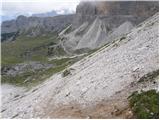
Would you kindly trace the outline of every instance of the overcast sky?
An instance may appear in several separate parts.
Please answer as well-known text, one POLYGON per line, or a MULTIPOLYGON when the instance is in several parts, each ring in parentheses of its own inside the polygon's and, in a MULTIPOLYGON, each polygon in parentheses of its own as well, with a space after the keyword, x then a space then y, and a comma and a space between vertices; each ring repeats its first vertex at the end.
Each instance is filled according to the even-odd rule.
MULTIPOLYGON (((76 9, 77 4, 81 1, 86 1, 84 0, 1 0, 0 2, 2 5, 2 10, 0 11, 0 15, 3 16, 12 16, 18 14, 29 15, 37 13, 41 13, 48 12, 54 10, 59 10, 59 11, 63 9, 67 9, 71 11, 75 11, 76 9)), ((91 1, 96 1, 94 0, 88 0, 91 1)), ((125 1, 127 0, 122 0, 125 1)))
POLYGON ((25 15, 29 15, 37 13, 41 13, 48 12, 54 10, 58 10, 60 13, 60 10, 64 9, 68 9, 70 11, 75 11, 76 9, 76 7, 80 0, 3 0, 1 1, 2 3, 2 10, 0 14, 1 16, 10 17, 17 15, 21 15, 19 14, 25 15))

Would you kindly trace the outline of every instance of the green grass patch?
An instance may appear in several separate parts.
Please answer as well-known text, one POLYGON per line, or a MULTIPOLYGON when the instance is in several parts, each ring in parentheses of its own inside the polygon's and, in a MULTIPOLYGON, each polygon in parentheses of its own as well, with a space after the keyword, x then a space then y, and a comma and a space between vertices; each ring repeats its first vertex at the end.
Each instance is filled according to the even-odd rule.
POLYGON ((30 80, 28 78, 36 74, 38 72, 34 73, 36 72, 27 71, 29 72, 26 72, 22 74, 14 76, 4 75, 2 77, 1 82, 4 83, 10 83, 16 85, 21 85, 25 84, 25 80, 27 79, 30 80))
POLYGON ((32 87, 41 83, 45 80, 50 77, 54 74, 64 70, 68 66, 79 60, 80 59, 70 58, 64 58, 60 59, 56 59, 49 62, 52 63, 54 67, 50 68, 46 70, 42 69, 43 70, 39 70, 33 71, 29 70, 26 72, 15 76, 11 76, 3 75, 2 76, 1 82, 4 83, 9 83, 19 86, 24 86, 29 88, 33 88, 32 87))
POLYGON ((61 45, 50 45, 52 46, 48 47, 48 52, 47 52, 49 56, 63 56, 67 54, 64 49, 63 49, 61 45))
MULTIPOLYGON (((1 45, 1 64, 3 69, 3 66, 9 66, 7 67, 13 66, 17 64, 31 61, 35 61, 40 62, 45 64, 46 63, 53 64, 53 67, 46 70, 35 70, 37 71, 28 70, 27 72, 19 74, 15 76, 12 76, 2 75, 1 83, 9 83, 14 84, 20 86, 24 86, 31 87, 40 83, 54 74, 58 72, 62 71, 68 66, 74 63, 80 59, 78 58, 67 58, 57 59, 50 61, 48 61, 48 56, 49 58, 48 51, 51 46, 51 51, 52 49, 51 45, 52 46, 57 45, 55 44, 59 41, 56 35, 51 34, 49 34, 46 36, 28 37, 24 35, 25 36, 18 36, 15 41, 6 42, 2 42, 1 45)), ((58 46, 54 49, 53 47, 53 54, 56 55, 63 56, 61 55, 66 55, 65 51, 59 46, 58 46)))
POLYGON ((54 59, 48 63, 50 63, 53 64, 57 66, 61 65, 65 63, 73 60, 73 58, 64 58, 60 59, 54 59))
POLYGON ((14 64, 23 62, 27 60, 34 61, 34 60, 39 61, 44 61, 44 57, 47 57, 48 45, 54 42, 57 42, 57 40, 56 36, 50 35, 46 35, 48 36, 29 37, 25 36, 21 36, 17 37, 15 41, 7 42, 5 42, 1 43, 1 64, 4 65, 8 65, 8 64, 12 65, 14 64))
POLYGON ((135 117, 139 119, 158 119, 159 117, 159 94, 160 93, 156 92, 156 90, 151 90, 144 92, 143 90, 141 93, 135 92, 130 96, 129 96, 128 100, 129 98, 129 104, 134 114, 134 118, 135 117))
POLYGON ((53 75, 54 74, 59 72, 65 69, 67 65, 68 64, 64 64, 64 65, 53 67, 46 70, 39 70, 32 72, 34 71, 29 71, 22 74, 21 74, 14 76, 9 76, 3 75, 1 81, 3 83, 8 83, 13 84, 19 86, 23 86, 31 88, 32 87, 42 82, 46 79, 53 75))

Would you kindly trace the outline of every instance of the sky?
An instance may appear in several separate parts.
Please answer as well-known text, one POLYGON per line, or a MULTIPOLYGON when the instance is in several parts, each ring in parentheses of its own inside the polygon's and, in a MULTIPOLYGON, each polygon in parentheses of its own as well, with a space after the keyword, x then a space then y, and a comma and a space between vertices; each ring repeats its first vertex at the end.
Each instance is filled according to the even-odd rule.
MULTIPOLYGON (((0 16, 3 18, 10 19, 14 18, 16 16, 20 15, 24 15, 29 16, 33 14, 49 12, 53 10, 55 10, 59 12, 61 14, 63 14, 63 9, 67 9, 68 11, 73 12, 76 10, 76 6, 78 5, 80 1, 86 1, 84 0, 0 0, 0 2, 2 9, 0 12, 0 16)), ((86 0, 89 1, 98 1, 96 0, 86 0)), ((126 0, 122 0, 124 1, 126 0)))
POLYGON ((55 10, 59 12, 61 14, 63 14, 63 9, 67 9, 68 11, 73 12, 76 10, 76 6, 79 4, 80 0, 1 0, 2 9, 0 13, 2 19, 11 19, 16 16, 20 15, 24 15, 29 16, 33 14, 49 12, 53 10, 55 10))

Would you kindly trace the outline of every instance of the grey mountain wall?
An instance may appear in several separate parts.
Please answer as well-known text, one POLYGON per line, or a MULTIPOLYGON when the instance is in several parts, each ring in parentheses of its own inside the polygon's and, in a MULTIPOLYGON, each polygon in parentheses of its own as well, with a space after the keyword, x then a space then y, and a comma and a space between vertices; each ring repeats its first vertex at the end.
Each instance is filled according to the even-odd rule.
POLYGON ((159 5, 158 1, 98 1, 96 2, 81 2, 77 7, 76 12, 76 16, 74 20, 74 26, 76 27, 82 24, 83 22, 88 21, 92 21, 98 16, 108 17, 124 15, 123 16, 137 17, 137 18, 141 17, 141 18, 143 17, 144 19, 149 17, 153 15, 157 12, 158 12, 159 5))
POLYGON ((112 41, 118 37, 122 36, 130 31, 133 27, 137 25, 141 22, 155 14, 158 10, 159 8, 158 1, 126 1, 113 1, 101 1, 97 2, 82 2, 78 5, 76 10, 76 14, 73 20, 72 28, 75 29, 75 30, 68 34, 60 34, 64 42, 63 41, 63 46, 71 52, 80 49, 94 49, 99 47, 107 43, 112 41))

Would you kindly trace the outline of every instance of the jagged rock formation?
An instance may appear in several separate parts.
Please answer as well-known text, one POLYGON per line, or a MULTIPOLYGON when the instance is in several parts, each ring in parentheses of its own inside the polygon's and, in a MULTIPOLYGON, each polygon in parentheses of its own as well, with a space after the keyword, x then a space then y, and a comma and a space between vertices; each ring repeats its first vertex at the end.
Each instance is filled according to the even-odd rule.
POLYGON ((86 22, 84 23, 78 28, 68 34, 59 34, 61 38, 63 41, 63 45, 65 48, 67 50, 71 52, 75 51, 79 49, 94 49, 99 47, 109 42, 110 42, 118 37, 119 37, 125 34, 131 30, 135 24, 129 21, 128 18, 120 17, 123 19, 125 19, 123 23, 118 26, 117 25, 115 29, 113 26, 114 26, 112 22, 110 25, 111 20, 110 22, 105 22, 102 17, 97 17, 92 23, 86 22))
MULTIPOLYGON (((128 110, 127 97, 134 91, 138 90, 139 91, 144 90, 154 89, 158 90, 158 74, 152 76, 153 80, 146 80, 144 79, 147 74, 153 73, 159 69, 158 64, 159 60, 158 47, 158 43, 159 31, 158 33, 159 19, 158 21, 159 16, 158 13, 152 17, 148 19, 131 30, 128 34, 123 36, 123 39, 119 38, 118 40, 106 45, 97 51, 69 67, 67 70, 71 70, 69 75, 62 77, 63 72, 54 75, 42 84, 31 90, 26 92, 20 92, 19 96, 16 95, 9 98, 8 99, 9 93, 3 93, 2 100, 2 117, 5 118, 72 118, 125 118, 128 116, 124 112, 128 110), (142 78, 143 78, 143 81, 139 82, 142 78), (118 111, 120 113, 115 113, 118 111)), ((82 27, 88 26, 85 23, 82 27)), ((129 24, 128 22, 124 24, 129 24)))
POLYGON ((81 2, 77 7, 76 14, 73 21, 72 28, 75 29, 75 30, 68 34, 64 34, 60 33, 60 36, 63 40, 63 45, 70 53, 79 49, 94 49, 99 47, 109 42, 110 42, 118 37, 122 36, 127 33, 136 25, 157 12, 158 12, 158 2, 147 2, 137 1, 139 2, 131 1, 128 2, 124 1, 120 2, 114 1, 116 2, 108 1, 102 1, 98 2, 81 2))
POLYGON ((96 1, 94 2, 81 2, 77 7, 76 12, 76 16, 74 20, 74 24, 76 28, 77 27, 83 23, 83 22, 93 20, 98 16, 110 16, 129 15, 131 18, 132 16, 139 17, 144 17, 146 18, 153 15, 157 12, 158 12, 158 1, 138 1, 134 2, 136 1, 96 1))

